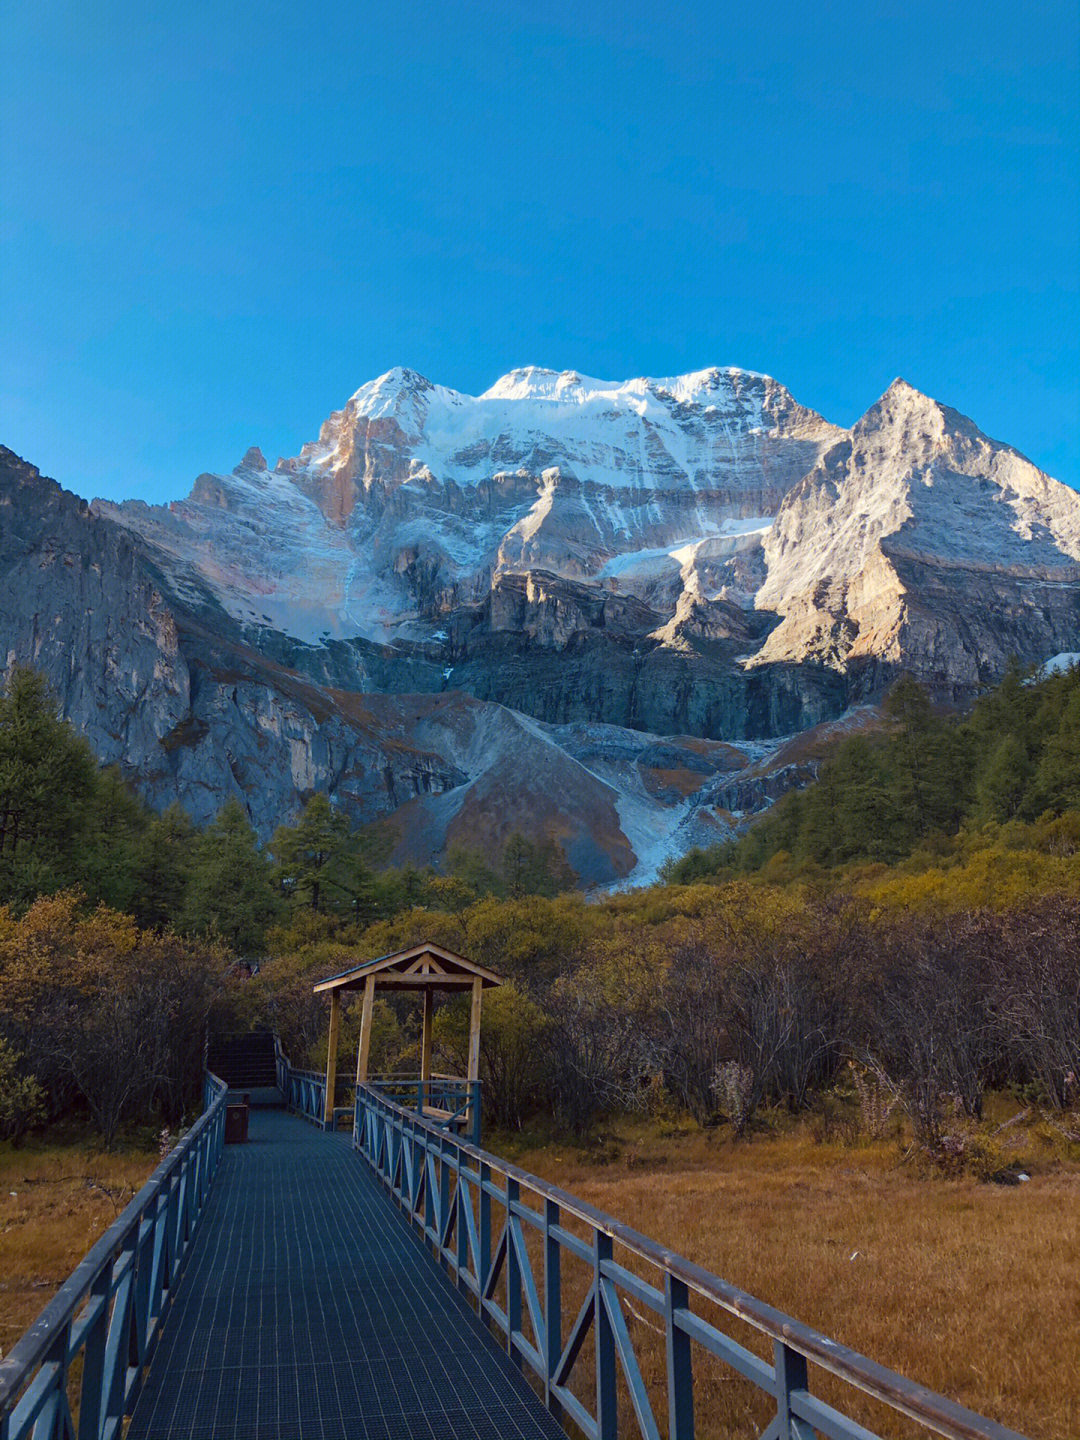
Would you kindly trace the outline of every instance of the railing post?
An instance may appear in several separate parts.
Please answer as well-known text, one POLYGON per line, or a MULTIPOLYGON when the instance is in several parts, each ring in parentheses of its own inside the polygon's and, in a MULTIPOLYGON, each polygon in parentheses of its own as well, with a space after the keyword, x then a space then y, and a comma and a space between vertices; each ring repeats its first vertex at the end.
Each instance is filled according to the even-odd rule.
POLYGON ((482 1095, 482 1086, 479 1080, 469 1081, 470 1131, 472 1144, 478 1147, 481 1145, 482 1133, 482 1117, 481 1113, 482 1095))
POLYGON ((612 1237, 597 1229, 594 1233, 594 1318, 596 1374, 596 1408, 597 1440, 617 1440, 617 1383, 614 1334, 603 1297, 602 1277, 602 1265, 613 1257, 612 1237))
POLYGON ((455 1278, 459 1289, 465 1289, 464 1277, 468 1269, 468 1231, 464 1216, 464 1208, 469 1206, 471 1214, 471 1200, 469 1195, 467 1182, 462 1173, 464 1162, 460 1150, 455 1147, 456 1170, 455 1175, 456 1211, 456 1267, 455 1278))
POLYGON ((439 1237, 437 1249, 441 1257, 443 1245, 443 1238, 447 1231, 450 1202, 450 1172, 446 1157, 446 1140, 440 1139, 438 1150, 440 1197, 439 1211, 437 1225, 437 1233, 439 1237))
POLYGON ((479 1169, 478 1225, 479 1231, 478 1280, 481 1296, 484 1294, 491 1271, 492 1241, 491 1200, 489 1189, 491 1181, 491 1172, 489 1163, 481 1162, 479 1169))
POLYGON ((544 1381, 545 1389, 545 1403, 558 1420, 562 1418, 563 1408, 552 1395, 553 1372, 562 1355, 561 1268, 561 1248, 557 1238, 551 1231, 560 1224, 560 1208, 556 1201, 546 1198, 544 1214, 544 1309, 545 1331, 543 1342, 545 1365, 544 1381))
POLYGON ((505 1190, 506 1222, 506 1255, 505 1264, 506 1282, 507 1348, 510 1358, 521 1368, 523 1358, 514 1343, 514 1335, 522 1329, 522 1282, 520 1262, 514 1238, 514 1229, 512 1225, 512 1204, 520 1199, 520 1183, 508 1175, 505 1190))
POLYGON ((805 1356, 778 1340, 774 1342, 774 1369, 778 1410, 777 1419, 777 1440, 816 1440, 812 1427, 801 1420, 791 1412, 791 1396, 793 1391, 806 1391, 808 1385, 807 1364, 805 1356))
POLYGON ((90 1291, 91 1303, 100 1302, 101 1308, 86 1338, 83 1374, 81 1384, 78 1428, 79 1440, 100 1440, 106 1391, 105 1378, 105 1360, 110 1300, 114 1263, 110 1261, 95 1278, 90 1291))
MULTIPOLYGON (((105 1395, 103 1405, 105 1418, 120 1420, 125 1412, 127 1367, 129 1362, 129 1337, 135 1300, 135 1275, 141 1218, 131 1228, 114 1260, 122 1275, 110 1317, 105 1354, 105 1395)), ((154 1203, 156 1210, 160 1205, 160 1195, 154 1203)))
POLYGON ((669 1426, 669 1440, 694 1440, 694 1417, 691 1344, 689 1336, 677 1326, 678 1316, 689 1310, 689 1294, 687 1285, 667 1272, 665 1276, 665 1324, 669 1426))
POLYGON ((50 1380, 48 1397, 41 1409, 32 1433, 36 1437, 63 1437, 71 1434, 70 1413, 66 1392, 69 1366, 68 1355, 71 1332, 70 1318, 59 1330, 44 1357, 43 1369, 48 1368, 52 1371, 50 1380))

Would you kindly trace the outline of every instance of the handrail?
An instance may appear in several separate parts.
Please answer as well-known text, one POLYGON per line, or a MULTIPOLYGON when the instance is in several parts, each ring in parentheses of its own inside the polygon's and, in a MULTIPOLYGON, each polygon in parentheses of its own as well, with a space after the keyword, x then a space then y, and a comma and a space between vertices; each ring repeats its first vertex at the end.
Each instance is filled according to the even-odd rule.
POLYGON ((442 1128, 466 1135, 473 1144, 479 1144, 481 1139, 482 1086, 480 1081, 460 1077, 434 1076, 428 1079, 410 1075, 369 1076, 367 1084, 387 1099, 406 1106, 442 1128))
MULTIPOLYGON (((424 1078, 420 1071, 382 1071, 368 1073, 368 1083, 385 1081, 416 1081, 424 1078)), ((444 1082, 469 1083, 465 1077, 432 1071, 427 1078, 433 1081, 444 1082)))
MULTIPOLYGON (((440 1123, 448 1127, 467 1127, 472 1140, 478 1143, 481 1137, 481 1083, 463 1077, 434 1074, 425 1079, 417 1072, 385 1072, 369 1076, 367 1083, 394 1092, 407 1089, 411 1103, 414 1096, 416 1109, 421 1112, 427 1107, 445 1109, 447 1113, 440 1123)), ((293 1066, 284 1051, 279 1038, 275 1033, 275 1058, 277 1082, 289 1110, 324 1128, 333 1124, 335 1114, 346 1113, 355 1105, 355 1082, 347 1076, 338 1076, 329 1113, 326 1104, 326 1077, 323 1071, 303 1070, 293 1066)))
POLYGON ((106 1230, 0 1364, 0 1440, 23 1440, 26 1436, 76 1434, 67 1395, 68 1374, 73 1361, 84 1351, 77 1434, 80 1440, 113 1440, 122 1433, 123 1417, 129 1414, 162 1324, 221 1155, 227 1091, 225 1081, 207 1071, 205 1112, 160 1164, 113 1224, 106 1230))
POLYGON ((277 1082, 288 1109, 322 1128, 324 1123, 326 1078, 322 1072, 298 1069, 292 1066, 281 1045, 279 1036, 275 1033, 274 1039, 277 1082))
POLYGON ((948 1440, 1025 1440, 1017 1433, 931 1391, 792 1318, 550 1182, 450 1134, 368 1086, 358 1087, 353 1142, 487 1318, 502 1331, 509 1351, 530 1365, 543 1385, 548 1406, 558 1415, 569 1415, 591 1440, 614 1438, 615 1351, 629 1385, 641 1436, 659 1436, 616 1292, 628 1293, 664 1319, 668 1358, 668 1402, 671 1440, 692 1440, 693 1385, 689 1346, 692 1339, 766 1390, 778 1404, 777 1416, 765 1436, 808 1440, 816 1432, 841 1440, 873 1440, 869 1431, 809 1393, 807 1361, 948 1440), (550 1252, 553 1245, 595 1265, 595 1280, 564 1347, 558 1255, 550 1252), (773 1341, 775 1362, 771 1366, 688 1308, 691 1292, 745 1322, 773 1341), (568 1389, 568 1379, 590 1321, 596 1330, 597 1414, 591 1415, 568 1389), (662 1289, 648 1284, 614 1261, 613 1243, 662 1272, 662 1289), (523 1222, 543 1233, 546 1272, 538 1288, 520 1227, 523 1222), (507 1220, 500 1238, 490 1230, 490 1200, 504 1205, 507 1220), (566 1217, 582 1222, 593 1234, 585 1241, 564 1228, 566 1217), (537 1346, 522 1331, 522 1291, 526 1298, 537 1346), (493 1297, 500 1274, 506 1274, 507 1311, 500 1309, 493 1297), (521 1200, 523 1189, 542 1202, 536 1207, 521 1200), (474 1191, 481 1210, 479 1229, 473 1207, 474 1191))

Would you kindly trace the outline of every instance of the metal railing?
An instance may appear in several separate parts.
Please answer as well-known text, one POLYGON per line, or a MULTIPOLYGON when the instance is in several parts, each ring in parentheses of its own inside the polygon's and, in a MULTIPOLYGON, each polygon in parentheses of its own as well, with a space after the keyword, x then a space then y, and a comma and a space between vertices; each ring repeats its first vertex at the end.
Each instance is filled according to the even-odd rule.
POLYGON ((840 1381, 846 1405, 860 1391, 929 1432, 959 1440, 1024 1440, 1014 1432, 938 1395, 813 1330, 538 1177, 460 1140, 368 1086, 359 1087, 354 1116, 354 1143, 462 1290, 471 1295, 481 1317, 500 1333, 512 1358, 532 1370, 549 1410, 593 1440, 617 1440, 619 1429, 618 1383, 622 1372, 635 1434, 650 1440, 692 1440, 695 1432, 695 1364, 703 1351, 763 1391, 773 1412, 760 1440, 875 1440, 872 1431, 810 1391, 810 1373, 826 1372, 840 1381), (663 1336, 662 1390, 646 1384, 626 1312, 663 1336), (564 1328, 563 1260, 569 1256, 584 1264, 587 1290, 568 1331, 564 1328), (725 1316, 736 1317, 771 1342, 771 1364, 724 1332, 725 1316), (574 1367, 590 1347, 593 1353, 586 1377, 574 1367), (541 1262, 535 1270, 528 1245, 530 1231, 541 1262), (503 1216, 497 1234, 493 1228, 493 1203, 503 1216))
MULTIPOLYGON (((438 1073, 425 1080, 417 1073, 385 1073, 371 1076, 367 1083, 396 1103, 416 1111, 436 1124, 467 1135, 473 1143, 480 1144, 482 1082, 438 1073)), ((326 1078, 324 1072, 298 1069, 292 1066, 275 1035, 275 1059, 278 1086, 289 1109, 319 1125, 325 1124, 326 1078)), ((335 1088, 335 1110, 351 1110, 355 1101, 356 1085, 350 1077, 338 1076, 335 1088)))
POLYGON ((466 1136, 474 1145, 479 1145, 481 1138, 481 1082, 454 1076, 438 1074, 424 1080, 419 1073, 392 1074, 387 1073, 370 1076, 367 1084, 381 1095, 404 1108, 413 1110, 436 1125, 466 1136))
POLYGON ((0 1365, 0 1440, 118 1440, 139 1392, 222 1153, 227 1086, 218 1077, 207 1074, 204 1112, 112 1225, 97 1242, 0 1365))
POLYGON ((322 1072, 298 1069, 292 1066, 282 1049, 279 1038, 275 1034, 275 1058, 278 1087, 284 1097, 287 1108, 322 1127, 324 1121, 326 1078, 322 1072))

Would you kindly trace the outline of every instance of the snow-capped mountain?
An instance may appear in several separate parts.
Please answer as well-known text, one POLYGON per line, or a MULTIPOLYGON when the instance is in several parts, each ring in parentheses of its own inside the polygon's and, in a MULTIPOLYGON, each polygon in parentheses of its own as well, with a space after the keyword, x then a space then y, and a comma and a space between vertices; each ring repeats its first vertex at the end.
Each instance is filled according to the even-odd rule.
POLYGON ((411 371, 398 369, 362 387, 322 425, 318 440, 271 468, 254 448, 230 476, 201 475, 188 498, 167 508, 97 503, 97 510, 138 533, 159 552, 179 585, 195 570, 230 614, 247 625, 268 626, 305 641, 358 638, 379 642, 424 638, 426 622, 436 621, 459 604, 483 600, 495 576, 540 570, 646 598, 665 586, 674 598, 684 573, 710 576, 760 536, 783 497, 841 432, 801 406, 774 379, 737 370, 710 370, 671 379, 607 382, 537 369, 513 371, 476 399, 433 384, 411 371))
POLYGON ((84 504, 8 452, 0 453, 0 640, 5 659, 38 664, 104 759, 120 761, 156 804, 178 798, 202 821, 235 793, 264 833, 314 790, 325 790, 358 821, 393 816, 399 858, 436 859, 452 841, 493 844, 517 827, 557 837, 583 880, 646 878, 665 855, 721 834, 807 776, 811 741, 789 737, 863 723, 864 709, 901 670, 912 670, 945 698, 962 700, 1000 675, 1012 654, 1029 663, 1080 651, 1080 495, 900 380, 848 431, 827 422, 771 378, 731 368, 615 383, 533 369, 514 371, 474 398, 397 369, 360 388, 297 456, 271 465, 254 446, 230 475, 200 475, 187 499, 165 506, 84 504))

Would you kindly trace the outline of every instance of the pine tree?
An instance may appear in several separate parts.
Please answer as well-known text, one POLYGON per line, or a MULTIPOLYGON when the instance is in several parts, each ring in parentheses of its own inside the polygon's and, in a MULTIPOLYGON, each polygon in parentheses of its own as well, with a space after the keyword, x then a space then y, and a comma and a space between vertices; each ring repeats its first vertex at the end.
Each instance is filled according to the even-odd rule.
POLYGON ((175 801, 162 815, 153 818, 142 837, 137 869, 137 883, 132 912, 142 928, 160 930, 177 923, 181 916, 192 867, 192 857, 197 844, 196 831, 188 815, 175 801))
POLYGON ((836 858, 841 861, 863 858, 889 861, 904 853, 908 847, 909 836, 893 796, 886 782, 880 749, 873 746, 865 737, 857 736, 842 744, 830 766, 839 783, 836 788, 835 813, 837 832, 836 858))
POLYGON ((978 785, 978 801, 979 811, 983 818, 1003 822, 1017 818, 1023 801, 1032 769, 1025 744, 1016 734, 1006 734, 996 747, 978 785))
MULTIPOLYGON (((1080 809, 1080 671, 1075 671, 1070 689, 1059 687, 1060 700, 1054 726, 1047 739, 1033 776, 1029 794, 1025 799, 1024 809, 1029 818, 1034 818, 1047 811, 1059 812, 1066 809, 1080 809)), ((1043 718, 1049 724, 1050 716, 1043 718)))
POLYGON ((0 901, 28 902, 38 893, 78 883, 80 851, 85 836, 97 781, 96 761, 87 742, 59 717, 57 704, 42 676, 25 667, 13 667, 0 698, 0 901))
POLYGON ((87 828, 79 859, 79 881, 88 896, 118 910, 131 913, 139 890, 140 858, 151 819, 150 813, 123 779, 117 767, 111 766, 98 772, 87 812, 87 828))
POLYGON ((386 835, 361 832, 354 832, 347 835, 342 846, 332 858, 324 873, 324 883, 337 898, 350 908, 352 921, 359 926, 383 917, 393 910, 397 887, 392 877, 378 874, 375 864, 385 858, 391 846, 386 835))
POLYGON ((276 861, 275 874, 282 891, 294 904, 318 914, 326 905, 326 884, 334 866, 339 863, 348 843, 349 827, 347 817, 333 809, 326 795, 316 794, 309 800, 295 825, 278 827, 270 844, 276 861))
POLYGON ((182 918, 182 928, 191 933, 218 937, 238 954, 259 954, 263 948, 267 926, 274 920, 278 908, 269 860, 258 847, 257 838, 238 799, 230 799, 202 835, 196 847, 182 918))

